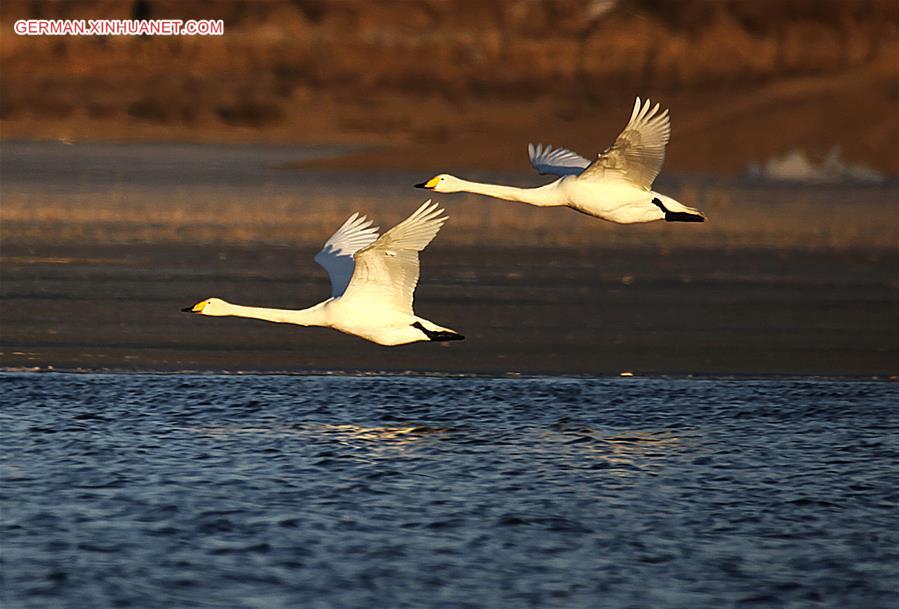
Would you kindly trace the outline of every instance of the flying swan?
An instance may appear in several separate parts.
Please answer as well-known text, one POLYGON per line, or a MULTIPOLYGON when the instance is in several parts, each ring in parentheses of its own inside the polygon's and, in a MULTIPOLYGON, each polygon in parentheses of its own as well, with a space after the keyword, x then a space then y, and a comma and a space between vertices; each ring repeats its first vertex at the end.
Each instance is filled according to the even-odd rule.
POLYGON ((553 206, 566 206, 588 215, 620 224, 649 222, 663 219, 670 222, 703 222, 705 218, 698 210, 685 206, 672 198, 653 191, 651 187, 663 164, 666 146, 670 137, 670 124, 667 109, 659 113, 660 105, 652 106, 649 100, 642 104, 638 96, 627 125, 612 145, 604 151, 592 162, 567 149, 529 144, 530 162, 539 173, 560 176, 558 180, 537 188, 521 188, 469 181, 447 174, 440 174, 416 186, 442 193, 467 192, 544 207, 553 206))
POLYGON ((218 298, 210 298, 182 310, 209 316, 236 316, 297 325, 329 327, 388 347, 422 341, 443 341, 464 339, 461 334, 415 315, 413 311, 413 294, 419 278, 419 253, 429 244, 448 218, 437 204, 428 200, 406 219, 379 237, 377 227, 371 227, 372 221, 356 212, 331 236, 314 259, 329 273, 332 297, 303 311, 253 307, 232 304, 218 298))

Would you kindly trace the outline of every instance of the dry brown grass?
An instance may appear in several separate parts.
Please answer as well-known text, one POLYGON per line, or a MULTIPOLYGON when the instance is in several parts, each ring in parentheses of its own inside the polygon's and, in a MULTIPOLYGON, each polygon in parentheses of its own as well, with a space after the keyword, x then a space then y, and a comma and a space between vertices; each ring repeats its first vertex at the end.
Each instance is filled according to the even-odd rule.
MULTIPOLYGON (((520 150, 519 138, 572 136, 589 153, 607 144, 596 139, 618 127, 634 95, 661 97, 673 110, 676 146, 688 123, 697 140, 672 156, 673 169, 731 171, 797 145, 824 150, 841 143, 850 158, 899 174, 895 144, 899 129, 894 110, 899 94, 899 4, 891 0, 689 0, 685 2, 621 0, 615 10, 601 18, 591 17, 589 1, 493 2, 470 0, 412 2, 354 0, 187 3, 153 0, 153 17, 224 18, 225 37, 107 38, 0 37, 2 136, 8 138, 155 139, 425 143, 444 146, 458 159, 461 147, 500 141, 496 153, 477 153, 482 167, 512 168, 510 146, 520 150), (814 88, 804 93, 792 85, 812 81, 814 88)), ((130 3, 97 1, 48 3, 8 0, 0 4, 0 28, 9 33, 13 19, 24 18, 129 18, 130 3)))
MULTIPOLYGON (((888 187, 849 189, 762 187, 686 183, 670 191, 675 197, 698 206, 710 219, 705 224, 673 224, 660 222, 644 225, 615 226, 565 209, 539 209, 472 196, 439 197, 452 219, 439 237, 440 245, 583 247, 595 246, 646 247, 661 250, 687 247, 730 248, 759 247, 801 248, 896 248, 899 244, 899 227, 891 207, 882 203, 893 191, 888 187)), ((99 243, 272 243, 314 247, 322 243, 351 212, 360 210, 374 218, 383 229, 400 220, 410 209, 390 197, 268 197, 252 201, 244 196, 224 196, 176 191, 161 201, 158 195, 123 190, 103 195, 6 195, 0 210, 0 240, 7 244, 49 241, 99 243)))

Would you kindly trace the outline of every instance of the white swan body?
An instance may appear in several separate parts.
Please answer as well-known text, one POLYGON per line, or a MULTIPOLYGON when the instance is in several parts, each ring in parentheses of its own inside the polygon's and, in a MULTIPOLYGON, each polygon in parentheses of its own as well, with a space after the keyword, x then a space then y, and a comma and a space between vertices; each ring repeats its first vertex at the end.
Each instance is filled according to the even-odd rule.
POLYGON ((415 186, 440 192, 467 192, 539 206, 566 206, 588 215, 622 224, 649 222, 657 220, 688 222, 704 222, 704 214, 650 188, 664 161, 665 147, 670 137, 670 126, 667 109, 659 114, 659 105, 652 106, 648 99, 643 105, 637 97, 629 123, 611 146, 603 152, 592 162, 567 149, 529 145, 530 162, 540 173, 562 176, 554 182, 535 188, 521 188, 468 181, 448 174, 441 174, 415 186))
POLYGON ((427 201, 404 221, 379 237, 371 221, 354 213, 327 242, 314 259, 328 271, 332 286, 332 297, 307 309, 293 310, 256 307, 233 304, 218 298, 209 298, 183 310, 209 316, 235 316, 296 325, 328 327, 387 347, 423 341, 459 340, 465 337, 456 332, 415 315, 412 308, 413 294, 419 278, 418 252, 424 249, 436 235, 447 218, 439 206, 427 201))

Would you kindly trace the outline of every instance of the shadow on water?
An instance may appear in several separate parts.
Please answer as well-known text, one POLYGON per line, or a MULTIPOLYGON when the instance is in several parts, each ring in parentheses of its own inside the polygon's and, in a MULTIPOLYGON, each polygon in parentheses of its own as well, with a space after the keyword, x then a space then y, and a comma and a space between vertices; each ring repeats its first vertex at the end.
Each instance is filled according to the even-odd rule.
MULTIPOLYGON (((615 471, 623 475, 629 471, 650 471, 655 467, 661 467, 667 455, 674 451, 688 450, 688 437, 672 430, 656 431, 629 430, 625 433, 603 432, 584 424, 573 424, 569 419, 564 419, 544 430, 522 429, 517 437, 513 437, 507 432, 497 437, 497 445, 511 442, 531 446, 534 451, 573 452, 597 459, 596 468, 615 471)), ((432 441, 451 442, 482 433, 471 434, 465 427, 433 427, 422 423, 402 425, 368 426, 345 423, 315 424, 294 423, 270 428, 254 427, 207 427, 187 428, 191 432, 221 438, 237 435, 258 434, 273 437, 292 437, 341 446, 352 446, 368 450, 373 454, 389 451, 401 451, 418 447, 432 441)))

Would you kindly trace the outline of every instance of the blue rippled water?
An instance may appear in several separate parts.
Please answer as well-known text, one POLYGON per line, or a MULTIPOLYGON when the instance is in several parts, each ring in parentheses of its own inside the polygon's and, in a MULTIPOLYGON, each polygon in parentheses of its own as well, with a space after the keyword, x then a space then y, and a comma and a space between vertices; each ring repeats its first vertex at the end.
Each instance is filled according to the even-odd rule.
POLYGON ((246 608, 637 608, 812 607, 876 609, 899 606, 899 432, 897 384, 869 382, 339 376, 221 376, 20 374, 0 374, 2 454, 2 607, 13 608, 199 607, 246 608))

